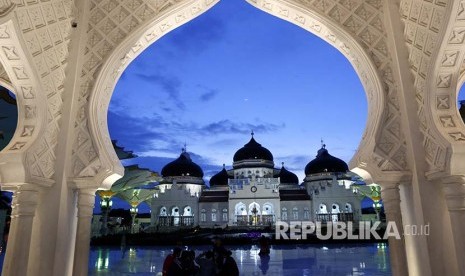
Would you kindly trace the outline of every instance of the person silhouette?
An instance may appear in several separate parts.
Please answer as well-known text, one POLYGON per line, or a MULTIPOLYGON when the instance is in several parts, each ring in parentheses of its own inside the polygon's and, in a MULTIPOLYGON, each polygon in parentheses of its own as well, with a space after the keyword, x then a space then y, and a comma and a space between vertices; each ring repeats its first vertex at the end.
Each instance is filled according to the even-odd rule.
POLYGON ((228 250, 222 254, 224 254, 224 262, 218 274, 220 276, 239 276, 239 270, 237 264, 235 260, 232 256, 232 251, 228 250))
POLYGON ((260 255, 260 263, 259 267, 262 272, 263 275, 266 275, 269 268, 270 255, 260 255))
POLYGON ((268 239, 263 235, 262 235, 259 240, 260 251, 259 254, 261 256, 265 255, 269 255, 270 253, 270 247, 268 239))

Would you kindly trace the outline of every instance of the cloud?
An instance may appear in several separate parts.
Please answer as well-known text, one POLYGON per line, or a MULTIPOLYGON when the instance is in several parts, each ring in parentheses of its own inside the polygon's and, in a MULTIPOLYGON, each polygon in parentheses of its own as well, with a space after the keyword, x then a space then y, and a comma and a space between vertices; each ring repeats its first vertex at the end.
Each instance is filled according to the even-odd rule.
POLYGON ((211 148, 215 148, 229 146, 233 146, 242 144, 236 139, 228 138, 226 139, 222 139, 216 140, 213 142, 208 144, 209 147, 211 148))
MULTIPOLYGON (((136 114, 131 114, 123 108, 116 110, 110 110, 108 114, 108 121, 111 138, 118 140, 118 144, 132 151, 142 158, 149 158, 139 160, 146 160, 159 167, 161 161, 157 163, 156 160, 162 160, 164 165, 168 162, 166 158, 173 157, 177 157, 181 150, 182 146, 186 140, 202 143, 209 143, 208 148, 223 148, 226 146, 238 145, 238 141, 233 137, 226 136, 233 134, 248 134, 252 130, 261 133, 274 132, 285 126, 269 123, 251 123, 235 122, 231 120, 220 120, 205 124, 201 124, 191 121, 180 121, 173 115, 174 110, 159 111, 162 113, 152 112, 140 117, 140 113, 136 114), (217 135, 225 135, 221 139, 217 135), (163 159, 149 159, 153 157, 163 159), (214 139, 209 139, 212 137, 218 137, 214 139)), ((209 159, 207 157, 194 154, 190 156, 205 170, 205 175, 211 175, 217 172, 219 167, 215 158, 209 159)))
MULTIPOLYGON (((119 141, 119 144, 127 148, 136 152, 141 152, 154 149, 154 141, 161 141, 161 144, 167 144, 172 145, 175 141, 169 135, 161 130, 155 129, 151 127, 152 122, 157 120, 157 117, 149 118, 145 117, 139 118, 134 118, 129 115, 125 116, 115 112, 109 111, 108 118, 108 122, 111 138, 119 141)), ((162 126, 165 123, 161 122, 162 126)))
POLYGON ((281 128, 285 127, 285 124, 278 125, 270 123, 253 124, 249 123, 237 123, 230 120, 219 120, 221 121, 214 122, 206 125, 200 128, 200 131, 206 131, 212 134, 242 133, 243 134, 248 133, 253 130, 255 132, 264 133, 276 131, 281 128))
POLYGON ((153 171, 156 172, 160 173, 162 168, 168 163, 174 160, 174 158, 163 157, 157 156, 142 156, 144 157, 139 157, 131 159, 126 160, 125 159, 123 163, 125 166, 130 165, 137 164, 142 168, 148 168, 153 171))
POLYGON ((218 90, 214 89, 210 89, 210 90, 200 95, 200 99, 202 102, 206 102, 211 100, 218 94, 218 90))
POLYGON ((200 53, 205 50, 213 43, 217 43, 222 40, 223 40, 226 35, 227 28, 225 21, 216 16, 209 13, 205 13, 192 21, 174 30, 168 35, 166 36, 167 44, 171 47, 165 47, 163 50, 171 55, 188 55, 200 53))
POLYGON ((161 88, 161 91, 166 93, 168 97, 175 105, 178 109, 185 110, 186 107, 180 98, 180 90, 182 86, 180 79, 175 76, 168 74, 162 74, 159 72, 145 72, 141 71, 138 73, 136 73, 136 77, 142 80, 156 85, 161 88))
POLYGON ((287 169, 292 170, 298 171, 299 170, 303 170, 303 169, 307 163, 313 159, 314 157, 307 155, 290 155, 286 156, 275 156, 275 161, 277 166, 281 167, 281 162, 284 162, 284 165, 287 169))

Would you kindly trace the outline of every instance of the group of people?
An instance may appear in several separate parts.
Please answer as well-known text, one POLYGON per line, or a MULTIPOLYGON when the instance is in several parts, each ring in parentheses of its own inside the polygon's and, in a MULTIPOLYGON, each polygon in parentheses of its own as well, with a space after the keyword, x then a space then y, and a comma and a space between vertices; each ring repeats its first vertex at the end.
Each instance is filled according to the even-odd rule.
POLYGON ((236 262, 232 256, 232 252, 224 247, 220 239, 215 239, 212 250, 207 251, 195 256, 195 251, 191 250, 183 250, 179 247, 174 248, 172 254, 168 255, 165 260, 163 266, 163 276, 239 276, 239 270, 236 262))

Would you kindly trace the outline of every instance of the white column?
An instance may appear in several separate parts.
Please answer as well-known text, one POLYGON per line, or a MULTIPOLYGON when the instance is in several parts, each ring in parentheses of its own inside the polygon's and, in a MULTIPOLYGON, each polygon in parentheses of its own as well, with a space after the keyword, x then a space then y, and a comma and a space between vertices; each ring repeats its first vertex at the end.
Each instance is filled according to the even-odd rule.
POLYGON ((78 189, 78 211, 77 215, 78 219, 77 224, 77 232, 76 237, 74 258, 73 271, 73 276, 87 276, 88 274, 89 253, 90 249, 91 227, 91 222, 92 218, 95 199, 95 189, 78 189))
POLYGON ((465 176, 450 176, 442 180, 444 194, 449 213, 456 255, 456 261, 461 275, 465 275, 465 237, 464 233, 465 225, 465 176))
POLYGON ((381 196, 383 201, 387 222, 394 222, 398 229, 400 234, 401 239, 397 239, 394 237, 389 237, 389 247, 391 267, 392 275, 396 275, 401 276, 408 275, 408 268, 407 263, 405 246, 403 232, 403 226, 400 203, 399 183, 391 182, 387 182, 385 183, 380 183, 381 187, 381 196))
POLYGON ((38 201, 38 192, 37 188, 29 184, 23 184, 17 188, 13 195, 10 231, 2 273, 3 276, 27 275, 28 264, 31 240, 33 221, 38 201))

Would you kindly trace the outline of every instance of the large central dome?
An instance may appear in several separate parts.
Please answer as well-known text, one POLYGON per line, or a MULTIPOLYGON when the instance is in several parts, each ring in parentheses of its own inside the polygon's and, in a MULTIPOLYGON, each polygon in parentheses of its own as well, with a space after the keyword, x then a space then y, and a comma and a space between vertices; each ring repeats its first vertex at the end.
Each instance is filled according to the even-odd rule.
POLYGON ((308 163, 305 168, 305 172, 306 176, 314 174, 332 172, 339 172, 344 173, 348 171, 348 165, 344 161, 329 154, 327 149, 326 149, 324 144, 320 150, 319 150, 316 158, 308 163))
POLYGON ((264 147, 254 139, 252 131, 252 136, 251 140, 235 153, 233 159, 233 169, 258 167, 273 168, 274 166, 273 160, 273 156, 269 150, 264 147))
POLYGON ((186 176, 202 178, 203 176, 203 172, 201 168, 195 163, 191 159, 188 153, 183 149, 183 151, 179 157, 175 160, 169 163, 163 167, 161 173, 164 178, 169 177, 177 177, 186 176))
POLYGON ((253 159, 272 161, 273 161, 273 156, 271 152, 255 140, 252 135, 252 139, 234 154, 233 161, 235 162, 253 159))

